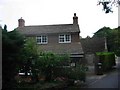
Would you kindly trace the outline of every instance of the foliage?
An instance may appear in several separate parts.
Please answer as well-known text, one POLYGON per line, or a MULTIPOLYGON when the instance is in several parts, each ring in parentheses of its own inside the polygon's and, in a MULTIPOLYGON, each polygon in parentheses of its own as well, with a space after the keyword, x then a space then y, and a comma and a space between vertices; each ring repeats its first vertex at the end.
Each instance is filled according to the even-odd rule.
POLYGON ((55 74, 56 73, 56 69, 54 69, 60 66, 63 66, 69 63, 69 59, 70 60, 68 55, 60 55, 54 54, 50 52, 46 53, 41 53, 39 58, 36 62, 37 67, 41 70, 46 77, 46 80, 49 81, 50 81, 55 74))
POLYGON ((33 72, 32 78, 37 80, 38 74, 39 73, 40 73, 46 76, 46 80, 48 81, 51 80, 56 71, 55 70, 56 67, 63 66, 67 64, 68 64, 68 63, 70 59, 69 60, 69 55, 60 55, 54 54, 51 52, 42 52, 37 49, 37 46, 35 41, 34 38, 30 37, 26 37, 24 46, 22 50, 21 51, 20 57, 19 59, 24 61, 20 63, 22 64, 19 67, 23 68, 25 72, 26 76, 27 74, 27 73, 30 69, 31 67, 32 71, 32 74, 33 72), (23 66, 25 67, 22 67, 23 66))
POLYGON ((108 37, 110 33, 111 29, 112 28, 106 27, 104 27, 98 30, 98 31, 94 33, 93 37, 108 37))
POLYGON ((96 52, 97 55, 108 55, 115 54, 113 52, 96 52))
POLYGON ((120 56, 120 25, 119 27, 114 29, 116 32, 114 35, 115 37, 114 41, 115 45, 115 47, 114 45, 115 51, 117 56, 120 56))
MULTIPOLYGON (((57 55, 57 54, 53 54, 52 52, 49 52, 48 53, 47 52, 45 53, 44 52, 40 54, 39 60, 37 62, 40 62, 35 64, 41 64, 40 67, 49 67, 50 66, 50 67, 54 67, 55 66, 56 67, 56 66, 63 66, 63 62, 65 64, 65 62, 69 62, 69 55, 57 55)), ((39 66, 39 65, 38 66, 39 66)))
POLYGON ((14 82, 14 77, 16 73, 16 69, 15 71, 17 65, 19 65, 19 61, 18 59, 20 52, 21 49, 23 45, 24 41, 23 36, 19 34, 16 30, 10 31, 12 32, 7 32, 7 26, 5 26, 3 30, 2 28, 2 69, 3 69, 2 71, 3 75, 2 80, 3 78, 3 88, 9 88, 9 89, 13 88, 14 82))
POLYGON ((118 6, 116 7, 120 6, 120 0, 98 0, 98 5, 102 5, 101 4, 103 5, 103 9, 105 12, 106 13, 114 12, 112 10, 113 5, 114 6, 118 6))
POLYGON ((74 68, 70 68, 70 70, 68 74, 68 78, 78 80, 84 81, 85 83, 85 77, 86 77, 85 73, 86 71, 86 67, 83 65, 78 65, 74 68))
POLYGON ((107 41, 107 43, 108 51, 112 52, 116 52, 114 53, 118 56, 120 56, 120 48, 119 50, 120 46, 120 36, 119 38, 120 34, 119 31, 119 27, 117 28, 111 29, 108 27, 104 27, 98 30, 98 31, 94 33, 93 37, 106 37, 107 41))
POLYGON ((27 37, 23 40, 25 41, 24 46, 21 50, 21 55, 20 59, 21 59, 25 60, 22 62, 26 63, 25 62, 27 63, 28 61, 32 63, 32 61, 35 61, 38 57, 37 45, 35 44, 35 40, 33 38, 29 38, 27 37))
POLYGON ((8 31, 7 30, 7 25, 4 25, 4 30, 8 31))
POLYGON ((67 67, 63 67, 59 68, 61 67, 57 68, 56 73, 57 75, 55 76, 60 77, 64 77, 68 79, 77 80, 85 81, 86 77, 87 66, 86 68, 86 66, 81 64, 82 65, 76 65, 76 67, 70 67, 72 66, 67 67))
POLYGON ((17 70, 23 69, 24 73, 25 71, 25 76, 27 76, 29 71, 31 70, 32 72, 32 77, 33 81, 36 81, 37 79, 37 71, 35 69, 37 68, 34 62, 38 59, 39 55, 39 52, 38 52, 36 43, 34 39, 35 38, 27 37, 24 39, 25 42, 23 47, 20 52, 20 55, 19 60, 21 60, 21 61, 18 67, 17 66, 17 70))
POLYGON ((99 58, 99 62, 103 64, 102 65, 103 71, 106 71, 111 69, 112 67, 112 66, 116 65, 115 60, 115 54, 112 52, 97 52, 96 55, 100 57, 97 58, 99 58))

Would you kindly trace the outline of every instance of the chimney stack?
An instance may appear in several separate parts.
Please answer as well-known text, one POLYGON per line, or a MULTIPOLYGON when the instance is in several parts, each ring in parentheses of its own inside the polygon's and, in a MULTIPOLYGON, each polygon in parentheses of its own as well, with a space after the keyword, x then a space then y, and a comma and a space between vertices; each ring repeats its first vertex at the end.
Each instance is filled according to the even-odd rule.
POLYGON ((23 18, 22 20, 22 16, 18 21, 18 27, 24 27, 25 26, 25 22, 23 18))
POLYGON ((76 13, 74 13, 73 21, 73 25, 78 25, 78 16, 77 18, 76 13))

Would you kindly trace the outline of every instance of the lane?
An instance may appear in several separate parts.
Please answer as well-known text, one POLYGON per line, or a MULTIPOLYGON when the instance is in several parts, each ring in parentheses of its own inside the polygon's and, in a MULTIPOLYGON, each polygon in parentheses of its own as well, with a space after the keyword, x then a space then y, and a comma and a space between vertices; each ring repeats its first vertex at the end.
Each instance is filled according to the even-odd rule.
MULTIPOLYGON (((96 76, 96 79, 95 77, 89 78, 91 79, 90 82, 89 81, 85 87, 84 88, 83 86, 82 89, 84 90, 84 89, 85 88, 85 90, 87 90, 91 89, 89 90, 95 90, 93 89, 98 90, 98 88, 105 90, 120 90, 120 57, 116 59, 116 64, 118 64, 114 67, 117 69, 112 70, 112 71, 105 74, 101 76, 100 74, 100 76, 96 76)), ((80 90, 81 88, 74 87, 72 89, 70 88, 64 90, 80 90)))
POLYGON ((103 78, 96 81, 88 85, 88 88, 120 88, 120 84, 119 86, 120 82, 120 79, 119 81, 120 77, 120 56, 119 59, 118 57, 116 61, 117 63, 116 68, 118 68, 114 71, 109 73, 104 77, 103 78))
POLYGON ((111 75, 108 75, 105 77, 89 85, 88 88, 118 88, 118 72, 116 71, 113 72, 109 74, 111 75))

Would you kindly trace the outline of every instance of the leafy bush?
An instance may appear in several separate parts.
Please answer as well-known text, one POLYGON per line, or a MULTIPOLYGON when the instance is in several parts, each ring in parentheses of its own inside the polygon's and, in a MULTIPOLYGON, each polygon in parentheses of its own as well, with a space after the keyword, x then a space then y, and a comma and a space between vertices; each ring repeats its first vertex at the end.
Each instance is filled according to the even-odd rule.
POLYGON ((46 53, 41 53, 41 54, 38 60, 36 60, 36 65, 44 74, 46 78, 46 81, 48 81, 52 80, 55 75, 58 75, 56 74, 57 70, 57 67, 61 67, 64 66, 69 63, 70 60, 68 55, 60 55, 54 54, 50 52, 46 53))
POLYGON ((75 69, 74 67, 72 71, 71 70, 70 78, 77 79, 75 80, 80 80, 85 82, 86 76, 85 71, 86 73, 86 67, 82 65, 78 65, 75 69), (71 78, 71 76, 72 76, 72 77, 71 78))
POLYGON ((57 76, 61 76, 65 77, 69 79, 78 80, 85 81, 86 77, 86 73, 85 73, 87 69, 84 65, 78 65, 75 67, 67 67, 59 69, 59 71, 55 73, 57 73, 57 76))

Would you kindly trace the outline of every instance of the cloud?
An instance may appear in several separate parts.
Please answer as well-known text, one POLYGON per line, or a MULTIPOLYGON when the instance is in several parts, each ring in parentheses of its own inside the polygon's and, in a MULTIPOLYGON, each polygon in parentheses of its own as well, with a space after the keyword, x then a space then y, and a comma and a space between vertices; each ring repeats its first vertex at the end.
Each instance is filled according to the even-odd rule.
POLYGON ((115 10, 115 12, 111 14, 106 14, 102 11, 102 7, 101 6, 97 6, 97 0, 0 0, 0 12, 2 12, 2 14, 0 14, 0 22, 1 25, 7 24, 9 30, 12 30, 18 26, 17 24, 18 24, 17 20, 21 17, 23 17, 24 20, 25 18, 25 25, 39 25, 58 24, 69 24, 73 22, 72 20, 73 14, 73 13, 77 13, 77 14, 79 21, 78 21, 80 26, 81 34, 84 37, 88 36, 86 35, 92 36, 95 31, 104 26, 117 27, 118 15, 116 11, 118 10, 115 10))

